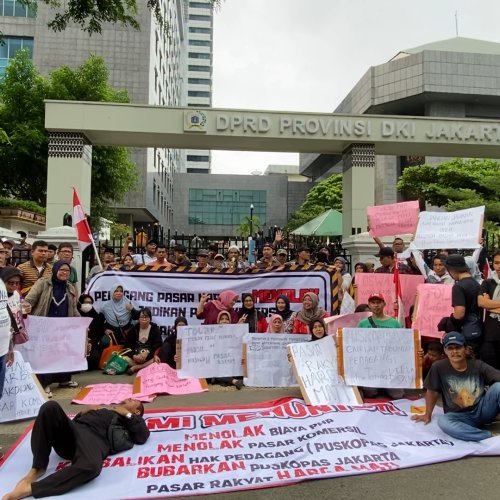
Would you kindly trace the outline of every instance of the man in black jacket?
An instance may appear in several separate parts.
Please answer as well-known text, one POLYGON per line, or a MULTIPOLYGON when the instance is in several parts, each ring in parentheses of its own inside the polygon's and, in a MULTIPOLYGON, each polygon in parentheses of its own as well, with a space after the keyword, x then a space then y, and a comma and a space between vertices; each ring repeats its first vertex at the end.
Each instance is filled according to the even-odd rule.
POLYGON ((144 409, 142 403, 133 399, 127 399, 119 405, 108 408, 89 407, 81 412, 72 420, 68 418, 59 404, 54 401, 47 402, 41 407, 32 431, 31 442, 33 457, 33 465, 27 475, 18 482, 14 490, 4 496, 2 500, 16 500, 30 496, 38 498, 63 494, 97 477, 101 472, 103 461, 111 450, 108 434, 110 426, 116 421, 115 415, 119 414, 119 423, 127 429, 131 439, 136 444, 144 444, 149 436, 149 431, 143 418, 144 409), (52 447, 60 457, 72 461, 70 465, 42 479, 38 480, 46 472, 52 447))

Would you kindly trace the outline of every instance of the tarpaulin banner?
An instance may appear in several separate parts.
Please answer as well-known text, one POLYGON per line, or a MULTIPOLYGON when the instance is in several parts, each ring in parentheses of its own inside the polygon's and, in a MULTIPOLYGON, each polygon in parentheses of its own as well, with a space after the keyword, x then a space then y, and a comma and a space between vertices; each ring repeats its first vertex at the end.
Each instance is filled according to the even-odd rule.
MULTIPOLYGON (((302 399, 287 399, 249 406, 202 409, 152 410, 145 415, 151 436, 145 445, 137 446, 126 452, 106 458, 101 475, 69 493, 71 500, 107 499, 167 498, 173 496, 215 493, 283 485, 310 479, 328 478, 387 471, 459 459, 470 455, 498 455, 500 451, 500 437, 495 437, 479 442, 466 442, 453 439, 440 430, 434 420, 427 426, 411 421, 411 408, 424 403, 401 400, 395 402, 354 406, 338 405, 306 406, 302 399)), ((31 466, 31 454, 28 434, 7 457, 0 469, 0 495, 10 491, 31 466)), ((52 453, 47 474, 70 464, 52 453)))

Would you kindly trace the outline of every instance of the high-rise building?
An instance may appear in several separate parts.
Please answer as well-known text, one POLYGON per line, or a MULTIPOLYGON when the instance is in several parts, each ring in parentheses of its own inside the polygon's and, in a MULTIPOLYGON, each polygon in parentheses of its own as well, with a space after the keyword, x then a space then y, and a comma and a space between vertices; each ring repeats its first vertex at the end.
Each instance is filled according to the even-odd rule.
MULTIPOLYGON (((35 66, 44 75, 62 65, 76 67, 82 63, 92 54, 102 56, 109 70, 109 82, 114 88, 127 90, 132 103, 171 106, 186 106, 188 0, 160 0, 160 8, 164 19, 168 24, 168 32, 157 24, 154 16, 143 1, 137 2, 140 31, 114 24, 103 24, 102 33, 90 36, 72 23, 64 32, 53 32, 46 25, 56 12, 39 1, 36 15, 27 9, 17 0, 0 0, 0 31, 4 36, 5 45, 0 45, 0 79, 9 60, 20 49, 26 47, 30 50, 35 66)), ((140 177, 138 190, 128 194, 124 203, 116 208, 121 222, 136 226, 158 223, 168 229, 173 222, 173 176, 175 172, 186 171, 185 151, 156 148, 144 149, 134 149, 131 153, 131 158, 138 166, 140 177)), ((199 62, 199 66, 209 66, 210 71, 195 73, 211 80, 211 33, 207 59, 188 59, 199 62)), ((212 13, 211 9, 193 9, 201 12, 209 18, 210 31, 212 13)), ((194 32, 189 35, 196 41, 205 35, 194 32)), ((205 47, 196 46, 196 53, 203 54, 205 47)), ((193 21, 194 26, 202 27, 202 22, 193 21)), ((195 99, 192 104, 200 105, 195 99)))
MULTIPOLYGON (((189 1, 188 16, 188 66, 187 105, 194 108, 211 107, 212 103, 212 79, 213 57, 213 4, 211 0, 200 0, 196 1, 189 1)), ((186 172, 191 173, 210 173, 211 165, 211 155, 209 150, 186 150, 186 172)))

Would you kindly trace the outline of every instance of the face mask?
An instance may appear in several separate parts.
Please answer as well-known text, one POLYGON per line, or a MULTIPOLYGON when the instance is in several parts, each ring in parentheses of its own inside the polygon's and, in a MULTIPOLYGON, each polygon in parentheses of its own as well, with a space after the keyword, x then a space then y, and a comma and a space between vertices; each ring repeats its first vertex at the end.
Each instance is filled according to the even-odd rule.
POLYGON ((87 313, 91 311, 93 307, 93 305, 88 303, 85 303, 81 305, 81 311, 85 313, 87 313))

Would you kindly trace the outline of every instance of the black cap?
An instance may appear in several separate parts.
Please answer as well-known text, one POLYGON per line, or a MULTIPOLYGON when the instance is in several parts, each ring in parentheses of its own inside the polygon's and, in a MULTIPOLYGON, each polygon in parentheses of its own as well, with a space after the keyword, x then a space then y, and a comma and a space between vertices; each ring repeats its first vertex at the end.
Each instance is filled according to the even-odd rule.
POLYGON ((379 252, 376 256, 381 257, 394 257, 395 253, 393 249, 388 247, 382 247, 379 252))
POLYGON ((469 271, 468 267, 463 256, 458 254, 450 254, 444 262, 445 267, 452 270, 460 272, 469 271))
POLYGON ((186 247, 182 244, 176 244, 173 248, 174 252, 175 251, 186 253, 186 247))
POLYGON ((147 242, 147 245, 153 244, 158 245, 158 241, 156 239, 152 238, 153 239, 149 239, 147 242))
POLYGON ((302 253, 300 252, 306 251, 310 253, 311 251, 310 247, 306 246, 307 245, 302 245, 297 248, 297 253, 302 253))
POLYGON ((17 234, 19 234, 22 238, 26 238, 27 237, 27 233, 23 231, 17 231, 16 235, 17 234))

